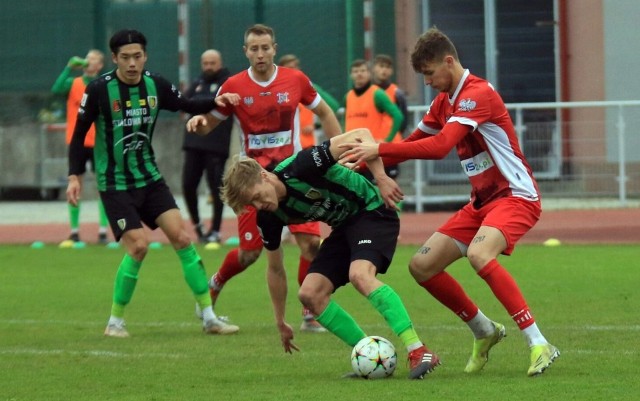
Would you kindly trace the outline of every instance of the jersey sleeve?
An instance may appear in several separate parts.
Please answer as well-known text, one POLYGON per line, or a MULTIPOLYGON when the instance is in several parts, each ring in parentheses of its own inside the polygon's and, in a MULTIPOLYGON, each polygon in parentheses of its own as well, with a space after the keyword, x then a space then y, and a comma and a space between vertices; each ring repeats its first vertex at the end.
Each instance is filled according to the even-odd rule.
MULTIPOLYGON (((233 112, 233 106, 229 105, 228 103, 223 106, 216 106, 216 108, 211 111, 212 115, 220 120, 226 120, 233 112)), ((227 79, 219 88, 215 96, 219 96, 226 93, 234 93, 232 81, 231 79, 227 79)))
POLYGON ((318 94, 311 81, 305 74, 300 71, 296 70, 298 74, 298 78, 300 82, 301 92, 301 103, 311 109, 315 108, 322 98, 318 94))
POLYGON ((70 75, 72 71, 70 67, 66 66, 56 80, 51 88, 51 92, 58 95, 66 95, 70 92, 73 82, 74 77, 70 75))
POLYGON ((80 175, 84 173, 86 169, 84 162, 84 146, 85 138, 89 129, 98 116, 99 112, 99 87, 96 80, 92 82, 88 85, 82 98, 80 104, 74 129, 69 147, 69 175, 80 175))
POLYGON ((162 77, 153 73, 152 76, 157 86, 160 108, 172 111, 176 111, 180 110, 192 114, 202 114, 210 111, 216 106, 214 97, 208 98, 197 98, 189 99, 182 95, 178 88, 162 77))
POLYGON ((282 232, 284 224, 276 215, 270 212, 262 211, 258 211, 257 216, 257 225, 265 248, 270 251, 276 250, 280 247, 282 232))
POLYGON ((330 147, 330 140, 328 140, 317 146, 313 146, 299 151, 291 164, 291 171, 297 176, 304 179, 313 180, 320 176, 323 176, 332 166, 336 164, 336 161, 331 154, 329 147, 330 147))

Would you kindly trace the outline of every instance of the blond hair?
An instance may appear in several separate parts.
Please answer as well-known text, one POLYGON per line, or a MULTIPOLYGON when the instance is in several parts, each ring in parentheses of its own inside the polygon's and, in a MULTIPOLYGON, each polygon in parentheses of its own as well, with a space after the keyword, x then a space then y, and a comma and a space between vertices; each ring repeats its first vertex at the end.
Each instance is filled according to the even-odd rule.
POLYGON ((246 190, 260 183, 261 177, 262 167, 256 160, 243 156, 235 155, 228 167, 223 178, 223 184, 221 188, 221 199, 238 214, 241 214, 249 203, 245 196, 246 190))

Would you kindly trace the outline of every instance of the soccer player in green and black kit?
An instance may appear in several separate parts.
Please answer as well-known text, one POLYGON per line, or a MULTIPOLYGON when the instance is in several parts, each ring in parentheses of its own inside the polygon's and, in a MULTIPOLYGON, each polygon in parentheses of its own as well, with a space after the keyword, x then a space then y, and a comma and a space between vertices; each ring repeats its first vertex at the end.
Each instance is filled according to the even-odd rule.
POLYGON ((339 144, 351 141, 375 141, 368 129, 359 129, 334 137, 320 145, 303 150, 279 163, 272 172, 268 172, 252 159, 238 159, 230 166, 223 180, 222 197, 237 213, 242 213, 245 207, 252 206, 258 210, 257 222, 267 251, 268 263, 267 279, 278 327, 285 352, 299 350, 293 342, 293 329, 284 319, 287 290, 287 284, 280 243, 282 229, 285 225, 313 221, 322 221, 332 226, 331 234, 323 241, 318 254, 313 260, 298 293, 299 300, 316 316, 317 321, 351 347, 366 335, 351 316, 329 297, 336 289, 350 282, 372 305, 382 316, 407 348, 410 368, 409 379, 421 379, 440 363, 438 356, 428 350, 419 338, 401 299, 393 289, 376 278, 376 274, 386 272, 394 255, 399 229, 399 220, 394 208, 403 195, 393 180, 386 175, 380 158, 369 163, 369 167, 380 187, 380 191, 367 179, 336 162, 342 152, 339 144))
POLYGON ((216 99, 186 100, 173 85, 158 75, 143 70, 147 59, 146 39, 142 33, 134 30, 122 30, 111 36, 110 47, 116 69, 91 82, 87 87, 81 103, 69 151, 69 170, 67 198, 71 204, 77 204, 81 193, 81 177, 85 170, 82 156, 84 139, 91 124, 95 122, 96 130, 94 153, 97 186, 116 240, 120 240, 127 251, 116 274, 111 315, 104 334, 111 337, 129 337, 124 322, 124 309, 131 299, 137 282, 139 270, 148 249, 148 239, 143 228, 143 223, 152 229, 160 227, 173 246, 180 260, 185 278, 203 312, 203 330, 210 334, 228 334, 238 332, 238 327, 219 320, 212 310, 205 269, 183 224, 183 220, 172 195, 157 167, 151 143, 154 128, 160 109, 175 111, 181 110, 193 114, 204 113, 225 102, 238 101, 230 95, 216 99))

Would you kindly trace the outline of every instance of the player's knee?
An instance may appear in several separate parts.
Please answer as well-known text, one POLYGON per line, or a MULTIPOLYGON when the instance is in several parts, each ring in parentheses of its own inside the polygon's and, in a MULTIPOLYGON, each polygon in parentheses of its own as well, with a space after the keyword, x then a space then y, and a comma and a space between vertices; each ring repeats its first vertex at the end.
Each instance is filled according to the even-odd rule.
POLYGON ((183 249, 189 246, 192 242, 191 238, 185 230, 180 230, 174 235, 168 235, 170 241, 174 249, 183 249))
POLYGON ((313 314, 317 315, 322 312, 321 308, 322 300, 322 293, 318 289, 311 286, 302 285, 298 292, 298 298, 304 307, 309 309, 313 314))
POLYGON ((313 291, 311 291, 307 288, 303 287, 300 287, 298 291, 298 298, 301 303, 307 308, 311 309, 314 297, 313 296, 313 291))
POLYGON ((418 282, 422 282, 429 279, 437 273, 435 267, 427 263, 421 258, 414 256, 410 261, 408 267, 410 273, 414 279, 418 282))
POLYGON ((145 257, 148 251, 148 243, 145 239, 136 240, 136 241, 129 245, 128 250, 129 255, 135 260, 142 261, 145 257))
POLYGON ((483 267, 492 259, 496 256, 488 255, 480 249, 477 249, 473 247, 470 247, 467 253, 467 258, 469 262, 475 271, 479 271, 483 267))

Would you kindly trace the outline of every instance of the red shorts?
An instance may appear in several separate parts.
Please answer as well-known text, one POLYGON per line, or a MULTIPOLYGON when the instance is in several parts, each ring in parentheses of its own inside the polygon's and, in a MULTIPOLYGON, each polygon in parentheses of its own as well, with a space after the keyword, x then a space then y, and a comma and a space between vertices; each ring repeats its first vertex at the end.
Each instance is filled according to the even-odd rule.
MULTIPOLYGON (((238 229, 240 244, 240 249, 248 251, 260 249, 263 247, 263 243, 257 227, 257 212, 255 208, 248 206, 246 211, 238 216, 238 229)), ((319 222, 307 222, 309 223, 297 224, 292 224, 288 226, 291 233, 294 234, 301 233, 314 235, 319 237, 321 235, 320 224, 319 222)))
POLYGON ((471 203, 467 204, 440 227, 437 231, 461 242, 468 246, 481 226, 488 226, 496 228, 501 231, 507 242, 507 247, 503 252, 506 256, 511 254, 517 241, 533 227, 540 218, 541 210, 541 201, 530 201, 523 198, 511 196, 499 199, 488 204, 479 209, 475 209, 471 203))

